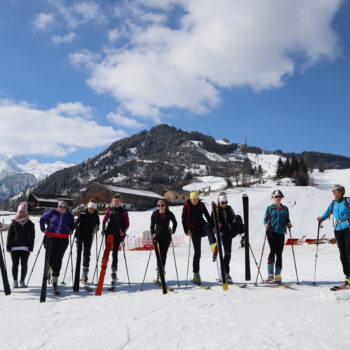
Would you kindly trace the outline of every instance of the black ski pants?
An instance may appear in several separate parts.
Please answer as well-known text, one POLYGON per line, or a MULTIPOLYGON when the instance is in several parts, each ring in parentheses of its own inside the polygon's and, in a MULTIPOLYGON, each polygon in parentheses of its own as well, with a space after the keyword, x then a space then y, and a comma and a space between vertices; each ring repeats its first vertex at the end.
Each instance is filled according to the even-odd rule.
POLYGON ((350 229, 345 229, 347 230, 335 231, 335 235, 340 254, 340 259, 343 267, 343 271, 346 276, 350 276, 350 229))
POLYGON ((159 249, 160 253, 161 261, 163 268, 165 268, 165 266, 167 258, 167 254, 171 241, 171 235, 167 232, 165 233, 163 233, 157 234, 156 241, 157 241, 159 245, 159 249))
POLYGON ((270 248, 270 252, 268 258, 268 264, 274 264, 276 261, 276 267, 278 268, 282 268, 282 255, 284 247, 285 235, 286 234, 284 234, 268 231, 267 234, 267 238, 270 248))
MULTIPOLYGON (((118 255, 120 244, 124 241, 124 237, 120 236, 119 234, 115 234, 114 237, 113 243, 112 260, 112 270, 117 271, 118 265, 118 255)), ((106 237, 105 239, 107 239, 107 234, 106 237)))
POLYGON ((28 263, 29 253, 28 251, 20 250, 16 250, 18 251, 13 251, 11 252, 12 264, 12 271, 13 279, 14 281, 18 281, 18 272, 19 264, 21 261, 21 281, 24 281, 27 273, 28 267, 28 263))
POLYGON ((52 237, 52 247, 51 254, 49 262, 49 266, 52 268, 53 272, 52 271, 52 276, 57 277, 60 275, 60 271, 62 266, 62 262, 64 254, 67 248, 69 243, 69 239, 67 238, 62 238, 52 237))
POLYGON ((91 252, 91 250, 93 239, 93 235, 91 234, 89 235, 87 235, 82 238, 83 258, 83 268, 89 268, 91 252))

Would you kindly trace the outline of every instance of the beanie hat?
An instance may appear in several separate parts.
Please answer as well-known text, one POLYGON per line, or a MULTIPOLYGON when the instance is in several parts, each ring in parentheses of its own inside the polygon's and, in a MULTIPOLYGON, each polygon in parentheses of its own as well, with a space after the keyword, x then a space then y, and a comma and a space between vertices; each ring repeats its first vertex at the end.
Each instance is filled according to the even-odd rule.
POLYGON ((190 199, 199 199, 199 193, 194 191, 195 192, 191 192, 190 195, 190 199))
POLYGON ((60 206, 68 208, 68 203, 64 200, 60 200, 58 203, 58 207, 60 207, 60 206))
POLYGON ((97 207, 97 204, 93 202, 89 202, 87 207, 90 208, 95 209, 96 211, 97 207))
POLYGON ((219 195, 219 202, 228 202, 228 198, 226 194, 224 193, 223 193, 219 195))
POLYGON ((19 203, 17 211, 17 213, 23 212, 27 213, 28 207, 28 206, 27 202, 22 202, 20 203, 19 203))

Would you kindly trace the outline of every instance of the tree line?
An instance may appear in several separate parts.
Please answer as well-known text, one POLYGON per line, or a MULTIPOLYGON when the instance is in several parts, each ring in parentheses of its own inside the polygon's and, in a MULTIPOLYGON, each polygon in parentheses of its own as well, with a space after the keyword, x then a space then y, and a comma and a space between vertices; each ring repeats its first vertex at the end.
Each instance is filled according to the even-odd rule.
POLYGON ((294 155, 290 158, 286 158, 284 161, 281 157, 278 161, 277 166, 276 177, 281 179, 282 178, 291 178, 295 180, 297 185, 304 186, 309 185, 309 168, 306 161, 302 158, 298 159, 294 155))

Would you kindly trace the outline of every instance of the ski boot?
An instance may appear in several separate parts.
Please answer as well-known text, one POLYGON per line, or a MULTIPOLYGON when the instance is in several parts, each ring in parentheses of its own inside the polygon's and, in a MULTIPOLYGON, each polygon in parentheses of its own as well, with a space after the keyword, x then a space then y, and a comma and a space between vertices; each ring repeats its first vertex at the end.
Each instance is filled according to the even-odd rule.
POLYGON ((24 281, 20 281, 20 288, 26 288, 26 286, 24 281))
POLYGON ((276 267, 275 272, 275 283, 278 284, 282 284, 282 276, 281 274, 282 268, 278 267, 276 267))
POLYGON ((274 264, 272 263, 268 263, 267 267, 268 273, 268 280, 274 279, 274 264))
POLYGON ((227 283, 232 284, 233 284, 233 282, 232 278, 229 273, 224 274, 226 275, 226 279, 227 283))
POLYGON ((19 287, 18 282, 19 281, 14 281, 13 284, 13 288, 18 288, 19 287))
POLYGON ((117 278, 116 269, 112 268, 111 279, 111 287, 107 290, 111 291, 114 291, 117 283, 117 278))
POLYGON ((82 272, 82 281, 83 283, 87 283, 88 281, 88 276, 89 268, 85 267, 83 267, 82 272))
POLYGON ((51 284, 52 280, 52 275, 53 271, 51 267, 49 265, 48 269, 47 278, 48 276, 47 283, 50 284, 51 284))
POLYGON ((194 273, 193 276, 193 283, 197 285, 201 285, 201 278, 199 273, 194 273))
POLYGON ((61 295, 60 290, 58 286, 58 278, 57 276, 53 276, 52 279, 53 291, 54 295, 60 295, 60 293, 61 295))
POLYGON ((346 276, 345 279, 345 284, 346 284, 350 285, 350 276, 346 276))
POLYGON ((214 243, 210 245, 213 256, 213 262, 215 262, 217 258, 218 250, 217 243, 214 243))

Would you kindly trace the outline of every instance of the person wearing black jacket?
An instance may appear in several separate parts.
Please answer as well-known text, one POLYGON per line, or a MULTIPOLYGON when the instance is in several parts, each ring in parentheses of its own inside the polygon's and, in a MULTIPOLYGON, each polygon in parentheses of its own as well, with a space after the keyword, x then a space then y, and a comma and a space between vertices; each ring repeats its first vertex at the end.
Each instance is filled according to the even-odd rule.
POLYGON ((89 202, 86 210, 80 214, 75 222, 76 231, 75 236, 77 244, 82 243, 83 253, 83 258, 82 279, 84 283, 87 283, 88 279, 89 266, 90 262, 91 248, 94 235, 99 229, 100 221, 97 210, 97 204, 93 202, 89 202))
MULTIPOLYGON (((158 242, 162 265, 164 270, 166 262, 168 249, 172 240, 171 235, 175 233, 177 227, 177 223, 176 219, 174 215, 169 209, 168 202, 164 199, 159 200, 157 205, 158 209, 153 212, 151 218, 151 224, 150 229, 152 237, 154 241, 158 242), (170 220, 172 223, 172 228, 170 228, 170 220)), ((159 281, 159 274, 157 268, 157 281, 159 281)))
MULTIPOLYGON (((234 230, 235 224, 235 214, 231 206, 228 205, 228 199, 226 194, 222 192, 219 196, 218 201, 218 219, 219 223, 220 231, 222 235, 222 242, 224 253, 224 266, 226 275, 226 279, 229 284, 233 282, 229 272, 230 272, 230 265, 232 246, 232 240, 236 235, 234 230)), ((215 242, 211 244, 214 253, 215 259, 217 252, 217 245, 215 237, 214 238, 215 242)), ((213 212, 212 217, 213 219, 213 212)))
POLYGON ((8 232, 6 249, 11 254, 12 262, 12 273, 14 282, 12 287, 17 288, 20 286, 22 288, 26 287, 25 282, 25 278, 27 273, 29 254, 33 251, 35 235, 35 228, 33 222, 29 218, 27 211, 28 206, 26 202, 20 202, 16 215, 11 224, 8 232), (21 272, 20 285, 18 285, 18 272, 19 262, 21 262, 21 272))
POLYGON ((193 266, 193 282, 199 285, 201 284, 201 280, 199 272, 200 270, 201 246, 201 238, 207 235, 212 230, 213 224, 212 220, 207 210, 205 205, 199 198, 199 192, 191 192, 190 196, 190 200, 187 200, 184 205, 182 215, 182 223, 185 234, 191 237, 193 244, 194 249, 193 266))

